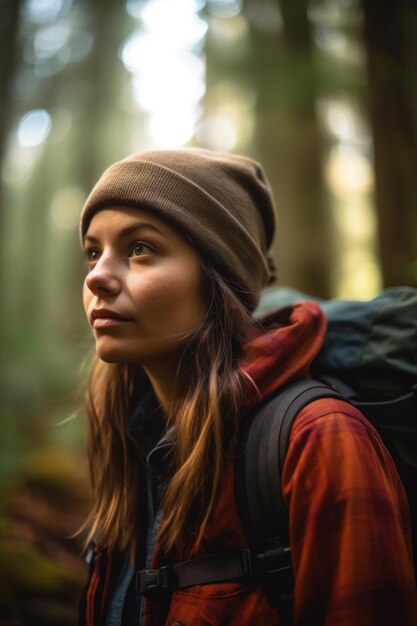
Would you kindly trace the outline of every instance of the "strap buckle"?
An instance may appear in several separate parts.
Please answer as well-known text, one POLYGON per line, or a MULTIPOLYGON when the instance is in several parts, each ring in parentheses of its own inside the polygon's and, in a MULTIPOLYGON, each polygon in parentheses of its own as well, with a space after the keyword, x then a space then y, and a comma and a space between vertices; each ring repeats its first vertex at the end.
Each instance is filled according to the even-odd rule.
POLYGON ((158 599, 164 595, 168 595, 175 590, 197 585, 211 584, 246 579, 250 578, 252 574, 252 562, 250 549, 243 549, 229 552, 211 554, 193 559, 170 566, 165 566, 152 570, 143 569, 136 572, 136 592, 148 597, 158 599))
POLYGON ((276 574, 283 575, 288 573, 292 570, 291 553, 291 547, 275 546, 277 547, 272 547, 257 555, 257 566, 259 567, 262 574, 276 574))
POLYGON ((257 554, 256 564, 259 575, 268 594, 273 598, 279 598, 280 607, 283 613, 291 615, 293 598, 294 576, 291 558, 291 548, 279 545, 275 545, 268 548, 262 553, 257 554))
POLYGON ((144 569, 136 572, 136 591, 141 594, 147 597, 155 597, 169 592, 173 585, 173 573, 172 568, 165 566, 160 567, 160 568, 153 570, 144 569))

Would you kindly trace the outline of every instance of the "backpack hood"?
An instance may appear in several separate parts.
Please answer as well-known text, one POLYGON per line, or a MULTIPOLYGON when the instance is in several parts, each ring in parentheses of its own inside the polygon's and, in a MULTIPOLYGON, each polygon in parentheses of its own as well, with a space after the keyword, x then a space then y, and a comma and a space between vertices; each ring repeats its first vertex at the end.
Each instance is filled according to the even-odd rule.
POLYGON ((308 376, 310 364, 317 355, 323 343, 327 324, 325 316, 318 305, 313 302, 307 301, 282 308, 263 317, 252 327, 250 341, 246 347, 242 368, 248 377, 246 390, 247 406, 249 410, 253 409, 281 387, 292 380, 308 376))

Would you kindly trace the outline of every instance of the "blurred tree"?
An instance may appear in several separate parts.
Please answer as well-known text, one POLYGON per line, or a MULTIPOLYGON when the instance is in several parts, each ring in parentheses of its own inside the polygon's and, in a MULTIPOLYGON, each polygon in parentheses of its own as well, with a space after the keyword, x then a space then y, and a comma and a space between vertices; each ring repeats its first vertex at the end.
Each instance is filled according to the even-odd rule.
MULTIPOLYGON (((278 224, 276 243, 276 256, 278 260, 278 273, 281 281, 318 296, 325 297, 330 295, 330 273, 333 254, 331 233, 332 225, 322 178, 321 139, 315 111, 317 92, 316 70, 312 52, 311 29, 307 14, 307 0, 296 2, 289 0, 280 0, 279 5, 282 17, 283 32, 265 33, 256 28, 256 23, 252 26, 253 58, 252 72, 258 86, 257 121, 257 139, 264 164, 271 179, 277 200, 278 224)), ((258 2, 248 2, 249 15, 262 10, 262 4, 268 4, 269 0, 258 2)))
MULTIPOLYGON (((0 171, 1 173, 6 146, 6 142, 10 125, 12 110, 12 105, 10 97, 10 86, 14 76, 17 53, 17 40, 19 21, 19 16, 22 0, 6 0, 0 3, 0 171)), ((4 231, 4 221, 3 208, 4 204, 3 191, 3 187, 0 180, 0 232, 4 231)), ((3 286, 4 282, 5 264, 0 251, 0 281, 3 286)), ((4 307, 0 307, 0 332, 4 313, 4 307)))
MULTIPOLYGON (((132 26, 126 13, 115 6, 113 0, 92 0, 87 3, 79 2, 84 12, 84 23, 93 37, 93 48, 80 67, 74 69, 70 77, 70 83, 65 90, 66 103, 71 107, 74 122, 70 137, 70 169, 69 176, 77 187, 85 194, 90 190, 104 169, 112 162, 125 156, 132 131, 129 127, 130 118, 123 106, 125 97, 129 94, 128 85, 129 77, 123 67, 119 57, 119 51, 123 41, 132 26)), ((83 257, 79 252, 78 241, 73 237, 70 243, 72 250, 79 254, 74 255, 74 262, 61 269, 65 274, 67 303, 79 325, 82 308, 79 300, 74 299, 73 294, 79 295, 84 269, 83 257)))
POLYGON ((94 45, 80 73, 88 82, 88 86, 80 115, 80 125, 75 130, 76 138, 83 149, 76 154, 77 179, 89 190, 106 166, 125 152, 128 135, 123 125, 123 112, 121 108, 123 98, 125 73, 118 55, 126 30, 129 26, 127 15, 121 10, 115 11, 115 3, 111 0, 92 0, 86 4, 86 19, 94 37, 94 45))
POLYGON ((17 41, 17 36, 19 20, 19 13, 22 2, 19 0, 4 0, 0 4, 0 166, 5 148, 5 143, 10 123, 10 113, 11 106, 9 94, 10 94, 10 83, 14 74, 16 57, 17 41))
POLYGON ((394 2, 375 0, 363 0, 365 20, 365 35, 368 57, 370 111, 374 142, 376 197, 379 226, 379 248, 384 284, 388 286, 406 283, 417 286, 417 86, 417 3, 407 0, 394 2))

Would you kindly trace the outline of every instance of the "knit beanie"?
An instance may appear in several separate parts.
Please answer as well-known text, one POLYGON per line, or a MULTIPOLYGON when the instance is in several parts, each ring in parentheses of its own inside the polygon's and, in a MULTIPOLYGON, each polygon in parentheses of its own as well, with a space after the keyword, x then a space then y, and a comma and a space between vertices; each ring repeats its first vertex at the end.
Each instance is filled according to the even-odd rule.
POLYGON ((222 153, 196 148, 184 148, 176 150, 153 150, 134 154, 112 165, 105 171, 88 196, 81 214, 81 237, 83 238, 94 214, 101 209, 108 207, 134 206, 152 213, 175 227, 188 237, 203 257, 208 259, 225 279, 239 298, 249 310, 253 310, 258 302, 261 288, 273 280, 273 264, 267 254, 273 238, 275 225, 273 203, 267 179, 260 165, 247 157, 222 153))

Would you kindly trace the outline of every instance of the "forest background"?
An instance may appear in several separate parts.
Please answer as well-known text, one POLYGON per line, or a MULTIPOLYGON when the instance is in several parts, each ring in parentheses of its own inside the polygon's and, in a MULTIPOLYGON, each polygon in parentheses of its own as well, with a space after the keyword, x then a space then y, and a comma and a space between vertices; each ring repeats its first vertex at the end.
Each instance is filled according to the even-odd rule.
POLYGON ((85 578, 80 539, 70 537, 83 518, 88 500, 85 430, 82 398, 92 344, 80 301, 84 269, 78 241, 78 214, 89 189, 106 166, 132 152, 152 147, 200 146, 246 154, 263 163, 274 191, 279 218, 274 248, 281 283, 321 297, 370 298, 387 285, 417 285, 417 4, 412 0, 116 0, 1 0, 0 5, 0 238, 2 373, 1 381, 0 470, 2 497, 0 508, 0 625, 70 626, 76 622, 77 601, 85 578))

